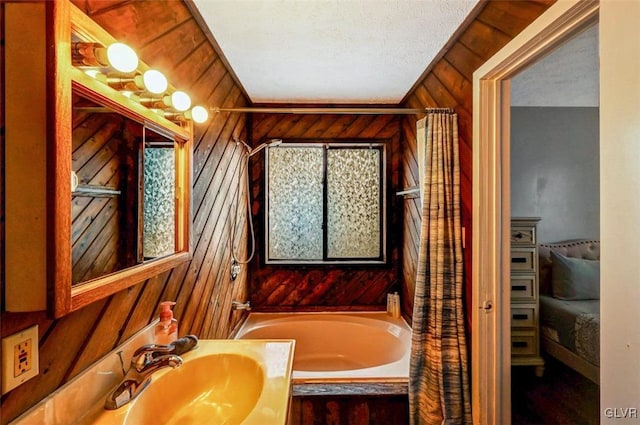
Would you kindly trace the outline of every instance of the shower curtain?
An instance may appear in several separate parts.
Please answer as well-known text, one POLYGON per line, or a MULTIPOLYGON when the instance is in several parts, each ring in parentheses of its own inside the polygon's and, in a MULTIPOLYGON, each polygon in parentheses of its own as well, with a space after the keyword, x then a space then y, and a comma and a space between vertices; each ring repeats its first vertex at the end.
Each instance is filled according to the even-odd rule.
POLYGON ((422 201, 422 219, 413 315, 413 324, 409 387, 410 424, 414 425, 431 424, 472 424, 470 401, 467 349, 465 336, 462 295, 463 291, 463 260, 460 219, 460 188, 458 144, 457 114, 439 111, 428 114, 423 123, 419 122, 418 129, 425 138, 424 173, 421 177, 422 201))

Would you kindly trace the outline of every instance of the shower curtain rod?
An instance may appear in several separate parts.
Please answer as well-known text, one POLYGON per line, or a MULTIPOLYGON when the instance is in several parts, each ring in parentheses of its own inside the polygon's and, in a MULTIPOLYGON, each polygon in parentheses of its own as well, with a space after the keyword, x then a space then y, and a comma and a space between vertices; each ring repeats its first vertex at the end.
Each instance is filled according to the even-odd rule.
POLYGON ((305 108, 296 108, 256 107, 249 107, 227 108, 214 107, 210 109, 214 113, 226 112, 237 113, 271 113, 294 114, 413 114, 438 113, 453 113, 453 108, 348 108, 313 107, 305 108))

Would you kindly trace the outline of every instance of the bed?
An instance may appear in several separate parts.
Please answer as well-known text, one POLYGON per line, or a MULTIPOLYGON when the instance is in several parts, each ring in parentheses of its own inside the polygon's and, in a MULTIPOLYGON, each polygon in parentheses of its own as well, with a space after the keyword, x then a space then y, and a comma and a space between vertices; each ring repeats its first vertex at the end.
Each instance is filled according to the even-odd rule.
POLYGON ((599 290, 600 280, 599 276, 600 242, 595 240, 578 239, 576 240, 539 244, 540 324, 542 349, 547 355, 552 356, 599 385, 599 371, 600 311, 599 290))

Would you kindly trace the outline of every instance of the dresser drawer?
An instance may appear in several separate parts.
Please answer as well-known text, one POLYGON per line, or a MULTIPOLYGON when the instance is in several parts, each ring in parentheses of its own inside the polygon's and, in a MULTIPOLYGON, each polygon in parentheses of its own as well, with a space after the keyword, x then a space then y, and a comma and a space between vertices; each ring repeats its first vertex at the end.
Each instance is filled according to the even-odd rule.
POLYGON ((511 231, 511 244, 515 246, 520 245, 530 246, 534 246, 536 243, 535 227, 527 226, 512 226, 511 231))
POLYGON ((516 331, 512 332, 511 339, 511 355, 515 357, 522 356, 532 356, 537 355, 538 351, 537 346, 537 336, 535 330, 529 331, 516 331))
POLYGON ((511 327, 537 327, 537 310, 536 306, 520 306, 516 304, 512 305, 511 312, 511 327))
POLYGON ((515 248, 511 250, 511 272, 529 272, 534 273, 537 269, 536 248, 515 248))
POLYGON ((536 278, 534 274, 529 275, 511 275, 511 301, 525 301, 523 302, 535 301, 537 298, 537 291, 536 278))

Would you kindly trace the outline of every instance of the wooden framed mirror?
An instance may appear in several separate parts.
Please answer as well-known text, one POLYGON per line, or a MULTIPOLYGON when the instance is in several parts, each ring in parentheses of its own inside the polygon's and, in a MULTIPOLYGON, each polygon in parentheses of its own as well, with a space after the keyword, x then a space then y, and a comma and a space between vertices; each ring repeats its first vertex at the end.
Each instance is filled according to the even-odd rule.
MULTIPOLYGON (((7 116, 6 184, 11 196, 6 205, 7 218, 16 222, 22 220, 39 225, 7 228, 7 269, 5 291, 5 309, 13 312, 47 310, 50 316, 59 317, 172 268, 190 258, 192 122, 184 119, 172 121, 166 118, 164 112, 151 109, 72 64, 72 44, 78 41, 108 45, 116 41, 72 4, 66 1, 10 4, 7 11, 16 17, 15 22, 36 21, 38 29, 10 28, 7 36, 16 50, 6 52, 11 58, 10 83, 18 87, 33 86, 33 80, 43 81, 35 98, 23 100, 19 91, 7 93, 6 102, 14 104, 7 116), (35 41, 47 46, 44 55, 31 58, 23 53, 35 41), (20 191, 19 186, 25 178, 46 191, 20 191), (34 108, 42 111, 41 119, 29 122, 26 116, 34 108), (26 156, 22 146, 26 139, 31 150, 26 156)), ((140 63, 136 71, 148 69, 144 63, 140 63)))

